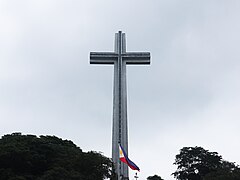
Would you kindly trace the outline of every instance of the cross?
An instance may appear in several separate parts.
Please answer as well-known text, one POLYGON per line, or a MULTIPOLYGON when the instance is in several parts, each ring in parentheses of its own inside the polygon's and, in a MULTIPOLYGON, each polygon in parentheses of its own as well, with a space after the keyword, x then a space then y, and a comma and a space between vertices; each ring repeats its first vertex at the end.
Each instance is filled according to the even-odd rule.
POLYGON ((107 65, 112 64, 114 65, 114 81, 113 104, 113 109, 112 144, 112 157, 116 172, 118 176, 118 180, 122 177, 125 179, 128 179, 128 169, 127 165, 119 162, 119 149, 118 144, 122 144, 121 145, 128 154, 128 139, 127 116, 127 97, 126 74, 126 65, 143 65, 150 64, 150 52, 126 52, 126 41, 125 34, 120 31, 115 34, 115 48, 114 52, 90 52, 90 64, 103 64, 107 65))

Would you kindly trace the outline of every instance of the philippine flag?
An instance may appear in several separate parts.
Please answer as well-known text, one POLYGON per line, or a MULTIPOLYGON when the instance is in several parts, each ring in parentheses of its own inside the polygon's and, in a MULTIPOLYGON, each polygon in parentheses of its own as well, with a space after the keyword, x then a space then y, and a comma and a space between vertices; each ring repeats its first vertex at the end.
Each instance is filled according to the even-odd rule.
POLYGON ((139 167, 127 157, 127 155, 123 148, 122 148, 120 144, 119 145, 119 149, 120 161, 121 161, 129 166, 132 170, 136 170, 140 171, 139 167))

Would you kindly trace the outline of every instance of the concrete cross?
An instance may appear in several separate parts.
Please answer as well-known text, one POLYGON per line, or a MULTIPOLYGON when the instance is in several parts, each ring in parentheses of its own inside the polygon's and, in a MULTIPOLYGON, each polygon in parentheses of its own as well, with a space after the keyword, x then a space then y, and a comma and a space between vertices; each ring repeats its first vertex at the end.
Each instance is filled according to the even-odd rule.
POLYGON ((150 64, 150 52, 126 52, 126 41, 125 34, 120 31, 115 34, 115 48, 114 52, 90 52, 90 64, 114 64, 114 81, 113 104, 113 116, 112 139, 112 157, 116 170, 118 176, 118 180, 123 179, 129 179, 128 174, 128 169, 127 165, 120 162, 119 159, 119 142, 127 154, 128 152, 128 138, 127 115, 127 97, 126 74, 126 65, 133 65, 137 64, 141 65, 150 64))

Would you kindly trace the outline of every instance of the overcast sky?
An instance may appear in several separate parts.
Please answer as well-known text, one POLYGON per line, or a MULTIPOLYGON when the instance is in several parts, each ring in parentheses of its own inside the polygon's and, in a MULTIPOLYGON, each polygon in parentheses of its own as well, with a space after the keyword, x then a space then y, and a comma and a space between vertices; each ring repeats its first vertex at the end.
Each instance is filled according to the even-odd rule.
MULTIPOLYGON (((182 147, 191 146, 200 146, 211 151, 217 151, 224 159, 240 164, 240 145, 239 141, 240 133, 240 43, 240 0, 203 0, 199 1, 185 0, 123 0, 119 1, 109 0, 78 0, 0 0, 0 135, 21 132, 25 134, 52 135, 71 140, 85 151, 93 150, 102 152, 106 157, 111 157, 111 144, 113 85, 113 66, 89 65, 89 51, 113 51, 114 35, 119 29, 126 33, 128 51, 151 51, 151 66, 131 66, 127 68, 128 88, 129 155, 132 160, 141 168, 139 175, 142 180, 151 175, 157 174, 166 180, 175 179, 170 175, 177 169, 173 164, 176 155, 182 147)), ((134 179, 131 171, 130 180, 134 179)))

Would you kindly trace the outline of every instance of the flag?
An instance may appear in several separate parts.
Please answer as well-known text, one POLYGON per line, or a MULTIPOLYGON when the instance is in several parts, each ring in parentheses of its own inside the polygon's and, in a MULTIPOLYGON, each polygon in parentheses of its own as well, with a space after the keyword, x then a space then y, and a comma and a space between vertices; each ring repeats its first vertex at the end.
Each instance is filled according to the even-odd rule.
POLYGON ((140 171, 139 167, 127 157, 127 155, 123 148, 122 148, 120 144, 119 145, 119 149, 120 161, 121 161, 129 166, 132 170, 136 170, 140 171))

